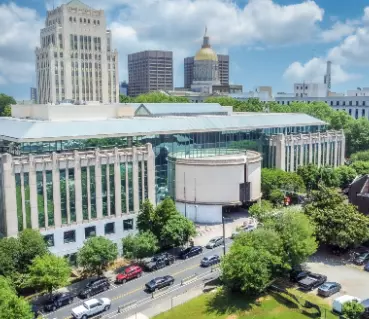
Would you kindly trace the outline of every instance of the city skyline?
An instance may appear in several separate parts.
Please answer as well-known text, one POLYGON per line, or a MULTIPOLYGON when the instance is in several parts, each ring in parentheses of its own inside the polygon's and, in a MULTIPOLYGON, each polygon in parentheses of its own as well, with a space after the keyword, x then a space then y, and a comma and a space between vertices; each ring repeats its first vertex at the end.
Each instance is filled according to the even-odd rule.
MULTIPOLYGON (((230 83, 243 83, 245 92, 259 85, 271 85, 274 92, 282 91, 289 92, 293 90, 293 82, 323 81, 326 59, 332 60, 332 90, 342 92, 355 88, 368 86, 367 67, 369 63, 368 49, 364 42, 369 38, 369 10, 364 0, 357 0, 355 5, 338 8, 333 0, 299 2, 290 0, 258 0, 229 2, 220 0, 208 1, 193 1, 190 9, 187 0, 176 1, 161 0, 154 3, 144 0, 136 1, 134 5, 129 2, 112 0, 101 3, 95 0, 85 0, 84 3, 96 9, 106 9, 107 27, 112 30, 113 47, 118 49, 120 62, 119 67, 119 79, 123 81, 128 79, 126 62, 128 54, 148 49, 173 51, 174 59, 174 87, 183 86, 183 58, 194 54, 201 42, 205 24, 217 54, 230 54, 230 83)), ((36 86, 36 77, 34 51, 39 41, 39 33, 46 15, 44 2, 18 0, 0 6, 0 11, 4 18, 0 25, 6 31, 0 44, 0 91, 12 95, 17 99, 29 99, 29 87, 36 86)), ((66 2, 55 0, 46 3, 48 9, 66 2)))

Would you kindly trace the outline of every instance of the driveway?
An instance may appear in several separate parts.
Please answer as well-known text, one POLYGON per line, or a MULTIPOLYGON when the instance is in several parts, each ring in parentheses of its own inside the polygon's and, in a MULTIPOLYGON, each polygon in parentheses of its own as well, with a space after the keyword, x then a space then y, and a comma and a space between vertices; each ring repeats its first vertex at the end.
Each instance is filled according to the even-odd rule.
MULTIPOLYGON (((350 295, 365 299, 369 298, 369 273, 364 271, 362 266, 360 267, 356 266, 349 262, 347 258, 343 257, 338 257, 331 254, 327 250, 322 250, 313 255, 306 264, 306 268, 312 272, 327 275, 327 281, 334 281, 339 283, 343 286, 341 292, 332 296, 328 299, 330 302, 339 296, 347 294, 350 295)), ((312 293, 316 295, 316 290, 312 293)))

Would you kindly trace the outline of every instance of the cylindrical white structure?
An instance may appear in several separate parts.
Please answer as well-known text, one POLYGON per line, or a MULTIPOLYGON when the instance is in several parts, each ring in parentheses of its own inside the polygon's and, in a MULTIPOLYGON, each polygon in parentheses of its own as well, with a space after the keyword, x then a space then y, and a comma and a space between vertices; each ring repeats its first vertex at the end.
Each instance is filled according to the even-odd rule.
POLYGON ((250 202, 258 200, 261 196, 261 166, 262 158, 259 153, 251 151, 241 153, 215 156, 200 158, 184 158, 173 153, 170 157, 171 169, 173 173, 167 176, 175 176, 175 187, 172 191, 175 195, 176 203, 178 210, 192 220, 199 223, 218 223, 222 221, 222 208, 225 206, 233 206, 240 205, 245 202, 250 202))

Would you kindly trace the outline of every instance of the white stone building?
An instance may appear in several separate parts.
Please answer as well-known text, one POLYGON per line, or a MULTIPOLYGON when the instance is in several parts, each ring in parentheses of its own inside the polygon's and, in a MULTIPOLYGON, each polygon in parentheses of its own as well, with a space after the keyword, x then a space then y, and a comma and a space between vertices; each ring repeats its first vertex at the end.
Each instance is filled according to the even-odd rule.
POLYGON ((37 95, 39 104, 50 103, 56 103, 64 100, 109 102, 114 103, 119 102, 118 55, 117 51, 112 49, 112 36, 111 31, 106 29, 106 20, 103 10, 95 10, 77 0, 73 0, 68 3, 47 12, 45 26, 40 33, 40 47, 36 48, 37 95))
POLYGON ((326 97, 327 95, 327 85, 323 83, 304 82, 302 83, 295 83, 294 86, 294 96, 299 97, 326 97))

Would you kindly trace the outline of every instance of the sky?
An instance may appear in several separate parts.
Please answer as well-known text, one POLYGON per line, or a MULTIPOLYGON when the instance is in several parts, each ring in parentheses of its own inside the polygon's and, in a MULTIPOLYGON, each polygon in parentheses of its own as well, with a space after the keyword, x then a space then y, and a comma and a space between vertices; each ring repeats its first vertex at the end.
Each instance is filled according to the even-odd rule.
MULTIPOLYGON (((359 87, 369 87, 369 0, 323 0, 309 1, 287 0, 83 0, 84 3, 96 9, 105 9, 108 25, 112 31, 114 47, 119 51, 119 81, 127 80, 127 54, 148 49, 174 51, 174 83, 177 88, 183 86, 183 58, 194 55, 201 45, 203 33, 206 25, 212 46, 217 53, 226 53, 230 55, 230 82, 234 84, 242 84, 245 91, 253 90, 259 85, 268 85, 273 87, 273 92, 293 92, 293 82, 323 82, 327 60, 332 60, 332 91, 342 92, 359 87)), ((17 99, 29 99, 29 88, 36 85, 35 76, 35 47, 39 45, 40 29, 44 27, 44 23, 47 10, 69 1, 66 0, 20 0, 8 1, 0 0, 0 91, 13 96, 17 99)))

